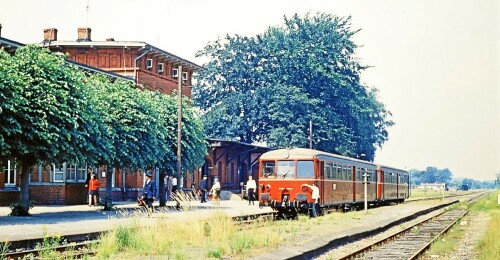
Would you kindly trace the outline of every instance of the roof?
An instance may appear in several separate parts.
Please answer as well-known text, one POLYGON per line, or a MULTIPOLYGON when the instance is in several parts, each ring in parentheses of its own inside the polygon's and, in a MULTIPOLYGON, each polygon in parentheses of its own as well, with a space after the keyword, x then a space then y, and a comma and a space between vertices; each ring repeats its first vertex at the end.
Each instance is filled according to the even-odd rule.
MULTIPOLYGON (((81 69, 94 73, 99 73, 113 78, 131 81, 133 81, 133 79, 114 73, 107 71, 94 67, 79 63, 69 59, 65 59, 66 62, 75 65, 81 69)), ((19 47, 25 46, 26 45, 15 41, 0 37, 0 47, 4 47, 4 48, 7 52, 12 53, 19 47)))
POLYGON ((204 68, 192 62, 175 55, 145 42, 137 41, 52 41, 48 42, 42 42, 41 45, 45 47, 72 47, 95 48, 126 48, 124 49, 136 48, 140 51, 149 51, 156 55, 160 56, 166 59, 172 60, 177 63, 191 70, 196 71, 203 69, 204 68))
POLYGON ((225 147, 237 145, 241 146, 245 146, 250 148, 254 148, 257 152, 265 152, 270 150, 271 148, 265 146, 261 146, 242 142, 229 140, 223 139, 212 139, 210 138, 206 140, 210 143, 210 146, 215 148, 220 147, 225 147))

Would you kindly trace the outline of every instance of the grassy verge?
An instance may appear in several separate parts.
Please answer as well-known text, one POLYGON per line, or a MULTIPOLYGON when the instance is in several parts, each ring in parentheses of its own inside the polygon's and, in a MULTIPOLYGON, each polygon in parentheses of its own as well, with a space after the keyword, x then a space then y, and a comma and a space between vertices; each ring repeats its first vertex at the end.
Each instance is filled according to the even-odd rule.
POLYGON ((490 194, 487 200, 483 201, 474 206, 472 210, 488 212, 490 216, 490 220, 487 227, 485 234, 481 238, 476 247, 479 257, 479 259, 500 259, 500 237, 499 233, 500 229, 500 205, 498 205, 498 198, 499 190, 490 194))
POLYGON ((245 259, 270 252, 283 247, 288 247, 302 244, 316 236, 342 229, 338 226, 349 228, 354 223, 362 220, 364 216, 371 214, 362 212, 333 213, 320 218, 310 219, 306 216, 299 216, 298 221, 262 221, 243 228, 238 227, 228 216, 221 212, 216 212, 208 218, 204 217, 200 212, 192 211, 184 214, 181 221, 169 219, 169 214, 152 218, 132 217, 130 223, 116 227, 113 231, 106 234, 101 238, 101 242, 95 249, 98 253, 97 257, 101 259, 135 259, 145 257, 158 257, 168 259, 219 259, 223 258, 238 259, 245 259))
MULTIPOLYGON (((476 252, 480 255, 480 259, 500 259, 500 240, 498 236, 498 230, 500 230, 500 208, 497 202, 498 191, 491 193, 470 207, 470 214, 476 215, 482 213, 490 214, 490 220, 488 224, 487 230, 475 248, 476 252)), ((473 220, 462 226, 463 220, 455 225, 443 236, 434 242, 429 250, 426 254, 428 256, 447 256, 462 246, 464 237, 468 235, 467 231, 468 231, 470 225, 474 225, 473 220)), ((468 207, 468 205, 464 203, 460 203, 453 207, 468 207)))

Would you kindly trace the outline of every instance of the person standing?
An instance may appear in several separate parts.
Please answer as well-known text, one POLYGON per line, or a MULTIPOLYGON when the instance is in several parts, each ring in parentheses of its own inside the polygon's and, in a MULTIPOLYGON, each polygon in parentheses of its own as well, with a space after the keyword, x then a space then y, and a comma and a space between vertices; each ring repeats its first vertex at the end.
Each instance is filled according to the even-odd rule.
MULTIPOLYGON (((86 180, 85 183, 85 187, 87 191, 87 195, 88 193, 89 188, 88 190, 89 183, 91 179, 91 177, 93 173, 93 169, 90 167, 88 167, 87 172, 86 180)), ((87 204, 93 204, 90 202, 92 201, 88 199, 89 197, 90 196, 86 196, 87 204)))
POLYGON ((215 178, 214 179, 214 183, 211 189, 211 193, 213 197, 213 201, 212 203, 216 205, 220 205, 220 198, 221 186, 219 182, 217 177, 215 178))
POLYGON ((251 202, 253 206, 254 204, 255 196, 256 184, 255 180, 253 180, 251 175, 249 175, 248 178, 247 185, 246 183, 246 188, 248 200, 248 204, 249 206, 251 202))
POLYGON ((303 184, 302 185, 302 186, 306 186, 310 188, 312 191, 311 197, 313 199, 311 207, 312 213, 311 211, 312 215, 310 215, 314 218, 316 218, 318 214, 319 201, 320 197, 319 190, 317 182, 314 182, 313 185, 303 184))
POLYGON ((96 206, 98 205, 97 198, 99 186, 99 182, 96 178, 96 175, 92 173, 91 177, 88 184, 88 201, 89 199, 88 205, 90 208, 93 203, 95 207, 96 206))
POLYGON ((151 171, 149 171, 144 175, 146 176, 146 180, 144 185, 142 199, 144 199, 145 200, 148 213, 148 217, 151 217, 151 215, 153 211, 153 203, 156 197, 156 185, 154 181, 153 179, 152 181, 152 175, 151 171))
POLYGON ((200 191, 201 203, 205 203, 206 201, 207 184, 207 176, 203 176, 203 178, 200 182, 200 191))
POLYGON ((178 187, 177 183, 177 179, 174 175, 173 177, 172 180, 172 194, 176 194, 178 187))

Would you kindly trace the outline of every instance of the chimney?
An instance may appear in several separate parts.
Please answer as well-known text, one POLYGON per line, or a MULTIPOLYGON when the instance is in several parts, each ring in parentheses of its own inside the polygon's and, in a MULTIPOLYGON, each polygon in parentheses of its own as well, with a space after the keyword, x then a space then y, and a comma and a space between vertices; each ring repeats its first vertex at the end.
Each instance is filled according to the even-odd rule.
POLYGON ((48 29, 44 29, 44 37, 43 42, 46 42, 57 41, 57 34, 58 30, 54 28, 46 28, 48 29))
POLYGON ((79 42, 84 41, 91 41, 91 28, 85 27, 83 28, 78 28, 78 37, 77 41, 79 42))

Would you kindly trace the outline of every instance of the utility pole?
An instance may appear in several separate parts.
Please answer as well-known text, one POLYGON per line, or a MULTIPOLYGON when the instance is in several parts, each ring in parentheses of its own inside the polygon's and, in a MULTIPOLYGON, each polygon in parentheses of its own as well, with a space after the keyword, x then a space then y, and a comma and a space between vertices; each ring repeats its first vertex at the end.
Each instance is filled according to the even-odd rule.
POLYGON ((313 141, 312 137, 313 139, 312 132, 312 119, 310 119, 309 124, 309 148, 312 149, 312 139, 313 141))
POLYGON ((182 167, 181 162, 181 138, 182 116, 182 65, 179 65, 178 70, 178 117, 177 146, 177 183, 178 187, 180 187, 181 175, 181 171, 182 167))

